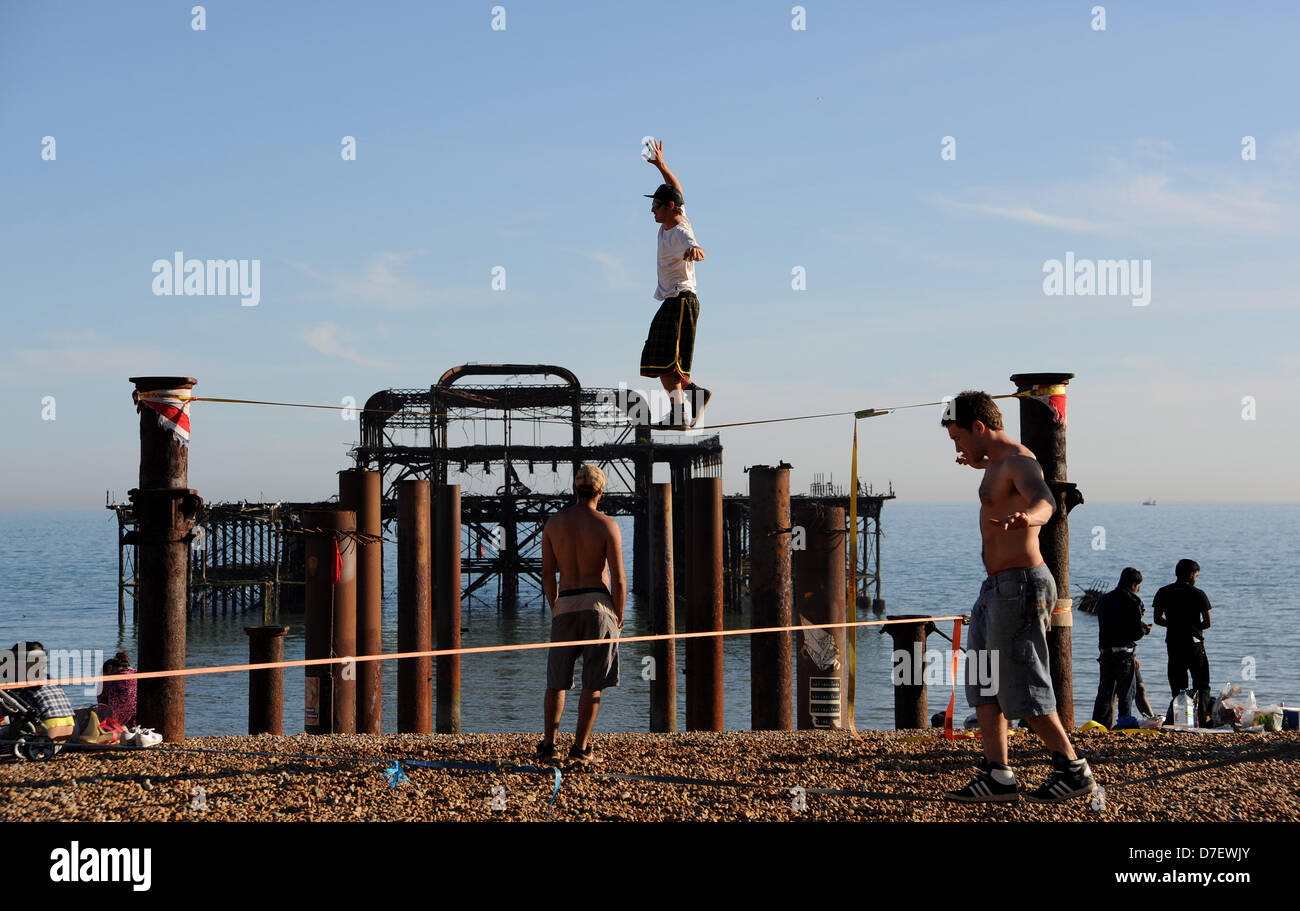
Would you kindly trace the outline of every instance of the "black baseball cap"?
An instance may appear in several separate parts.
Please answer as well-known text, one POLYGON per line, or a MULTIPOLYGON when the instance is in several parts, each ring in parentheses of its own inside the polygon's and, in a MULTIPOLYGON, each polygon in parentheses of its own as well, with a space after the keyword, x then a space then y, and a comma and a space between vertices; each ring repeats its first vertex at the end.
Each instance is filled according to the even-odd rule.
POLYGON ((661 184, 653 194, 644 194, 648 198, 652 198, 656 200, 668 202, 673 202, 680 206, 684 204, 684 201, 681 192, 672 186, 665 184, 661 184))

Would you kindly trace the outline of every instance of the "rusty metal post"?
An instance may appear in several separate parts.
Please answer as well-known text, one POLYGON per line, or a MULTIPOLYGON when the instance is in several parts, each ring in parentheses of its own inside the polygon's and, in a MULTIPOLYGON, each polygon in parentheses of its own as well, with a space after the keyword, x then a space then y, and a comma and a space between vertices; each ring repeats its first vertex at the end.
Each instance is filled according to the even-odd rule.
MULTIPOLYGON (((673 553, 672 483, 652 484, 649 494, 651 566, 651 616, 650 631, 653 636, 675 633, 675 599, 673 553)), ((651 653, 654 660, 654 676, 651 681, 651 707, 650 732, 677 732, 676 697, 676 640, 661 640, 653 643, 651 653)))
MULTIPOLYGON (((254 670, 249 672, 249 734, 254 735, 266 733, 278 736, 283 733, 283 668, 254 670)), ((249 639, 249 664, 275 663, 284 661, 284 642, 289 626, 244 627, 249 639)))
MULTIPOLYGON (((749 470, 751 512, 750 533, 752 627, 791 626, 792 585, 791 577, 789 465, 782 463, 775 467, 753 465, 749 470)), ((784 632, 751 635, 751 725, 754 730, 792 730, 792 633, 784 632)))
MULTIPOLYGON (((376 655, 382 652, 383 546, 379 541, 364 543, 357 542, 357 635, 356 650, 358 655, 376 655)), ((340 508, 356 511, 358 532, 377 537, 382 536, 381 495, 381 477, 379 472, 357 468, 340 472, 340 508)), ((356 728, 359 733, 382 734, 382 685, 383 661, 370 661, 357 664, 357 710, 356 728)))
MULTIPOLYGON (((188 488, 188 410, 181 416, 181 402, 160 403, 168 414, 161 414, 141 401, 138 406, 140 443, 139 488, 128 492, 136 514, 136 587, 134 592, 139 614, 139 671, 183 670, 186 662, 186 610, 188 599, 188 547, 202 501, 197 492, 188 488), (178 427, 175 432, 165 421, 178 427)), ((182 742, 185 738, 185 680, 184 676, 140 680, 138 691, 138 715, 141 724, 159 730, 168 742, 182 742)), ((187 397, 197 381, 191 377, 130 377, 137 395, 170 393, 187 397)))
MULTIPOLYGON (((306 605, 306 659, 354 656, 356 640, 356 550, 354 540, 347 533, 355 530, 355 513, 347 510, 316 509, 304 511, 304 527, 321 530, 307 533, 306 605)), ((355 664, 338 663, 306 667, 305 714, 306 733, 355 733, 356 707, 355 664)))
MULTIPOLYGON (((689 558, 691 562, 687 632, 721 631, 723 627, 722 502, 722 478, 693 478, 690 483, 691 508, 691 535, 689 545, 689 558)), ((702 637, 686 640, 687 730, 722 731, 724 727, 724 696, 723 645, 721 637, 702 637)))
MULTIPOLYGON (((846 614, 846 521, 844 508, 814 505, 794 511, 793 527, 803 530, 805 548, 793 551, 793 570, 797 588, 794 607, 797 620, 813 624, 844 623, 846 614)), ((797 725, 799 729, 838 729, 842 727, 842 696, 846 674, 846 630, 841 628, 806 630, 799 632, 797 725)))
MULTIPOLYGON (((1072 600, 1070 593, 1068 513, 1084 500, 1076 485, 1067 482, 1066 425, 1046 403, 1032 398, 1021 398, 1020 403, 1021 442, 1033 452, 1056 499, 1057 510, 1050 521, 1040 529, 1039 538, 1042 556, 1056 583, 1057 594, 1047 638, 1049 666, 1059 716, 1067 731, 1074 729, 1072 661, 1072 600)), ((1060 394, 1063 412, 1066 387, 1075 374, 1070 373, 1024 373, 1010 376, 1018 391, 1037 388, 1045 395, 1051 393, 1060 394)))
MULTIPOLYGON (((430 651, 432 635, 431 608, 430 481, 421 479, 411 479, 398 482, 398 651, 403 652, 430 651)), ((398 663, 398 733, 432 733, 432 657, 401 659, 398 663)))
MULTIPOLYGON (((438 490, 435 542, 437 581, 436 633, 438 650, 460 648, 461 570, 461 498, 459 485, 439 485, 438 490)), ((460 733, 460 655, 438 656, 436 663, 436 729, 438 733, 460 733)))
POLYGON ((933 627, 928 621, 928 615, 910 615, 887 615, 888 620, 908 620, 915 619, 920 622, 889 624, 884 627, 893 640, 892 678, 894 690, 895 729, 927 728, 930 724, 927 712, 928 691, 924 675, 927 638, 933 627))
POLYGON ((638 425, 634 432, 634 442, 643 449, 638 451, 634 459, 634 491, 636 495, 633 524, 633 542, 632 591, 638 598, 647 597, 652 589, 651 573, 655 572, 651 557, 650 501, 653 470, 650 442, 650 427, 638 425))

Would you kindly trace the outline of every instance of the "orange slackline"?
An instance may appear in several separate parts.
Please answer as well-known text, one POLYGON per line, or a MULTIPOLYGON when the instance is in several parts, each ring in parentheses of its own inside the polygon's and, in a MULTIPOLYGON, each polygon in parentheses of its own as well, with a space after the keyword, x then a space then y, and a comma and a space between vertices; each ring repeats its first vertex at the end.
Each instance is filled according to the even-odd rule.
MULTIPOLYGON (((129 676, 136 680, 297 667, 429 657, 518 651, 584 645, 654 641, 795 631, 811 628, 830 628, 886 625, 896 623, 916 623, 916 619, 902 620, 860 621, 849 623, 836 623, 683 633, 645 635, 616 639, 592 639, 490 646, 358 656, 351 656, 172 670, 140 672, 129 676)), ((27 688, 35 685, 48 686, 73 686, 108 680, 122 680, 122 675, 97 675, 62 679, 0 684, 0 690, 27 688)), ((930 620, 962 620, 961 616, 930 618, 930 620)))

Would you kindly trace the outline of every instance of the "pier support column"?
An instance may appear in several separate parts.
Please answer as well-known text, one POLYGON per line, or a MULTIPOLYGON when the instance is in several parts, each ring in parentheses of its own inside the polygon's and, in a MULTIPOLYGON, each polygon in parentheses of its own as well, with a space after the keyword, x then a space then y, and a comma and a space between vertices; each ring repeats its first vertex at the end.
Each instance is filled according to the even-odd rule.
MULTIPOLYGON (((782 463, 776 467, 752 466, 749 470, 751 511, 750 532, 752 627, 791 626, 792 583, 791 578, 791 510, 789 492, 789 465, 782 463)), ((792 730, 792 633, 783 632, 751 635, 751 725, 753 730, 792 730)))
MULTIPOLYGON (((376 655, 382 652, 383 544, 379 541, 365 543, 357 541, 357 597, 356 650, 359 655, 376 655)), ((357 468, 340 472, 340 508, 356 511, 358 532, 378 538, 382 535, 381 494, 381 478, 379 472, 357 468)), ((382 693, 383 661, 368 661, 357 664, 357 732, 369 734, 382 734, 382 693)))
MULTIPOLYGON (((688 610, 688 632, 719 631, 723 629, 722 500, 722 478, 695 478, 690 481, 691 509, 691 535, 689 544, 690 574, 690 596, 688 610)), ((721 637, 701 637, 686 640, 687 712, 687 730, 724 731, 724 698, 723 645, 721 637)))
MULTIPOLYGON (((430 481, 421 479, 402 480, 397 484, 398 519, 398 651, 403 652, 432 651, 430 507, 430 481)), ((398 660, 398 733, 432 733, 432 657, 402 659, 398 660)))
MULTIPOLYGON (((673 524, 671 483, 652 484, 649 493, 650 584, 651 621, 650 632, 653 636, 675 633, 675 598, 673 552, 673 524)), ((677 732, 676 698, 676 640, 661 640, 653 643, 651 653, 654 660, 654 676, 651 682, 651 705, 650 732, 677 732)))
MULTIPOLYGON (((355 656, 356 631, 356 544, 348 533, 355 531, 356 514, 350 510, 315 509, 304 511, 304 528, 317 530, 307 532, 306 610, 305 641, 307 659, 355 656)), ((356 733, 356 664, 337 663, 306 667, 305 728, 308 734, 356 733)))
MULTIPOLYGON (((435 525, 435 570, 437 575, 436 646, 437 650, 460 649, 461 607, 461 494, 460 485, 440 485, 437 489, 437 517, 435 525)), ((456 734, 460 732, 460 655, 447 655, 436 658, 436 732, 456 734)))
POLYGON ((653 474, 653 464, 650 445, 651 439, 649 426, 638 425, 634 432, 634 442, 645 450, 639 450, 634 459, 634 492, 637 498, 633 521, 633 531, 632 592, 639 598, 649 596, 653 586, 651 574, 655 572, 655 565, 651 560, 650 498, 653 474))
POLYGON ((925 728, 929 726, 927 711, 928 692, 925 677, 927 638, 933 627, 928 621, 930 615, 888 615, 889 620, 915 620, 919 622, 890 624, 883 627, 893 640, 892 676, 894 695, 895 729, 925 728))
POLYGON ((1067 482, 1065 401, 1067 384, 1075 375, 1071 373, 1024 373, 1010 376, 1018 391, 1034 390, 1036 397, 1020 399, 1020 441, 1033 452, 1056 499, 1057 509, 1051 520, 1040 529, 1039 538, 1043 558, 1056 583, 1058 600, 1054 606, 1047 638, 1049 666, 1059 716, 1067 732, 1074 729, 1072 661, 1072 600, 1070 592, 1068 513, 1084 500, 1076 485, 1067 482))
MULTIPOLYGON (((135 386, 140 434, 139 488, 128 492, 136 514, 137 573, 135 593, 139 614, 139 671, 183 670, 186 663, 186 609, 188 598, 188 550, 202 500, 188 485, 189 404, 186 398, 197 381, 191 377, 130 377, 135 386)), ((140 680, 138 690, 138 715, 141 724, 159 730, 167 742, 185 741, 185 680, 184 676, 140 680)))
MULTIPOLYGON (((283 667, 249 671, 249 735, 265 734, 280 736, 283 732, 283 667)), ((249 639, 249 664, 277 663, 284 661, 284 642, 289 626, 244 627, 249 639)))
MULTIPOLYGON (((803 531, 805 549, 792 551, 796 589, 794 611, 798 620, 816 624, 846 622, 846 521, 844 508, 814 505, 794 511, 793 526, 803 531)), ((846 676, 845 628, 841 627, 828 629, 806 629, 799 633, 797 723, 799 729, 839 729, 843 727, 842 698, 846 676)))

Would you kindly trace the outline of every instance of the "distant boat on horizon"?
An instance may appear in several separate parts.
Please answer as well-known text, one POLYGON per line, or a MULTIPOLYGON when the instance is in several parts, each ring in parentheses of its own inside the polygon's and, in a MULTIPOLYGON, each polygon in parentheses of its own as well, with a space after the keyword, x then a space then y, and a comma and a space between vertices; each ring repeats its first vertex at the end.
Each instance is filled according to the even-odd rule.
POLYGON ((1147 499, 1142 502, 1142 505, 1147 506, 1157 506, 1155 499, 1147 499))

